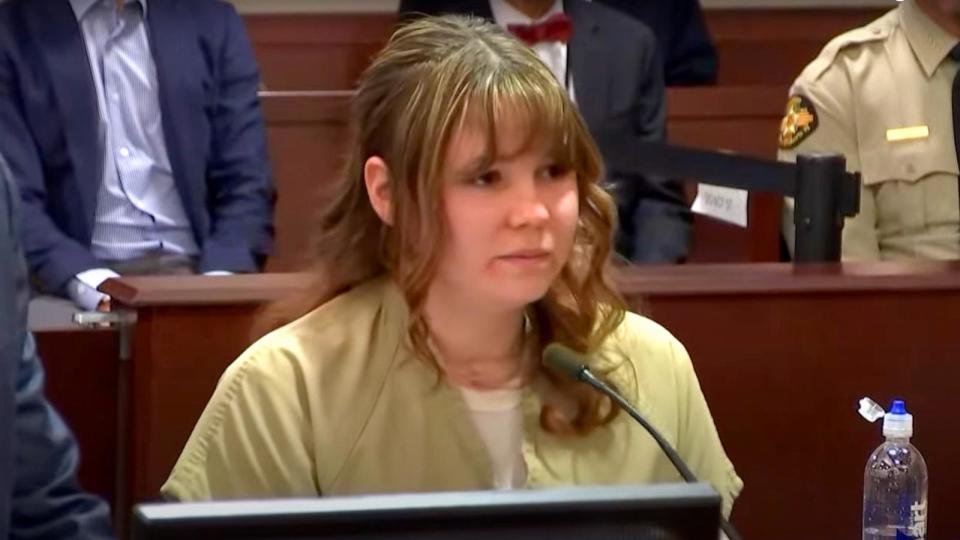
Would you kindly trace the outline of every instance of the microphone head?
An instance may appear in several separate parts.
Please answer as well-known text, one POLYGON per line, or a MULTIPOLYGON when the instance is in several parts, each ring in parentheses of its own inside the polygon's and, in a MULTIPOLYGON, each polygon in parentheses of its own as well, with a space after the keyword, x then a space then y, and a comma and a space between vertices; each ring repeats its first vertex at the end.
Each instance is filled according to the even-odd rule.
POLYGON ((566 346, 558 343, 551 343, 544 349, 542 361, 544 365, 577 380, 581 380, 583 374, 588 369, 585 362, 580 354, 566 346))

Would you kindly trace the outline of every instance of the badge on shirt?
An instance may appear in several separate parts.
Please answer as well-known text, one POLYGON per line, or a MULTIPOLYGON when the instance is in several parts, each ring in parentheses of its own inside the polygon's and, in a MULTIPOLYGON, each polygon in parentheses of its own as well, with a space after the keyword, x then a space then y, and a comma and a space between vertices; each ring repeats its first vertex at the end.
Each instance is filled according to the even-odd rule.
POLYGON ((930 130, 928 126, 924 125, 917 125, 919 126, 914 126, 899 128, 894 128, 886 130, 886 140, 889 142, 898 142, 930 138, 930 130))
POLYGON ((793 95, 788 101, 785 114, 781 124, 779 139, 779 146, 782 151, 795 148, 817 129, 819 124, 817 114, 813 102, 801 95, 793 95))

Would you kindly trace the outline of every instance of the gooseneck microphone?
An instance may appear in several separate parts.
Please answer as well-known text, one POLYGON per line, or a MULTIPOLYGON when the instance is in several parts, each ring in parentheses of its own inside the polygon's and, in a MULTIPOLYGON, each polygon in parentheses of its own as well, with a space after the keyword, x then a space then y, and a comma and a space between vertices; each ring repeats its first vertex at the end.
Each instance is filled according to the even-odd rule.
MULTIPOLYGON (((689 483, 694 483, 698 480, 676 451, 648 421, 636 409, 632 404, 607 384, 595 376, 589 369, 580 354, 559 343, 551 343, 543 351, 543 364, 552 369, 591 386, 611 399, 641 425, 653 438, 684 480, 689 483)), ((721 515, 721 529, 730 540, 741 540, 741 537, 730 523, 721 515)))

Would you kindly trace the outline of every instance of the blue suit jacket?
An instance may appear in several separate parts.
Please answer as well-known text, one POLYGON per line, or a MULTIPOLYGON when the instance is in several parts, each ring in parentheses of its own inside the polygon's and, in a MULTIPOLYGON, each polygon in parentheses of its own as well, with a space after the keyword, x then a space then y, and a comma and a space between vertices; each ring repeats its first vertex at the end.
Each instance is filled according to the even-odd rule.
MULTIPOLYGON (((259 73, 243 24, 233 7, 221 0, 150 0, 146 19, 157 71, 165 140, 178 190, 201 252, 199 270, 256 271, 271 248, 273 191, 268 162, 265 129, 257 95, 259 73)), ((24 206, 24 246, 30 268, 45 289, 58 292, 76 273, 102 266, 90 252, 103 160, 97 141, 99 115, 96 94, 82 33, 68 0, 8 0, 0 4, 0 154, 4 155, 19 185, 24 206)))
POLYGON ((106 539, 111 537, 108 509, 104 503, 79 491, 75 479, 78 456, 77 447, 68 429, 43 396, 43 372, 35 351, 34 343, 26 328, 28 289, 25 267, 18 237, 19 217, 16 213, 16 192, 0 157, 0 290, 0 539, 106 539))

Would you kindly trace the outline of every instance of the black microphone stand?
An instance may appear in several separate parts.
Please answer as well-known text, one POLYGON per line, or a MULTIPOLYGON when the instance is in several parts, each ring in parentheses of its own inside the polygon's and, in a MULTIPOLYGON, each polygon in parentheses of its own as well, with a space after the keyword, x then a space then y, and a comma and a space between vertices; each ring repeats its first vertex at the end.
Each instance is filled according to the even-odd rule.
MULTIPOLYGON (((582 382, 590 385, 607 396, 611 399, 646 429, 683 478, 685 482, 694 483, 698 481, 697 479, 670 444, 660 434, 626 399, 601 380, 594 376, 586 366, 581 366, 575 377, 582 382)), ((729 540, 742 540, 742 538, 730 522, 721 515, 720 527, 729 540)))

